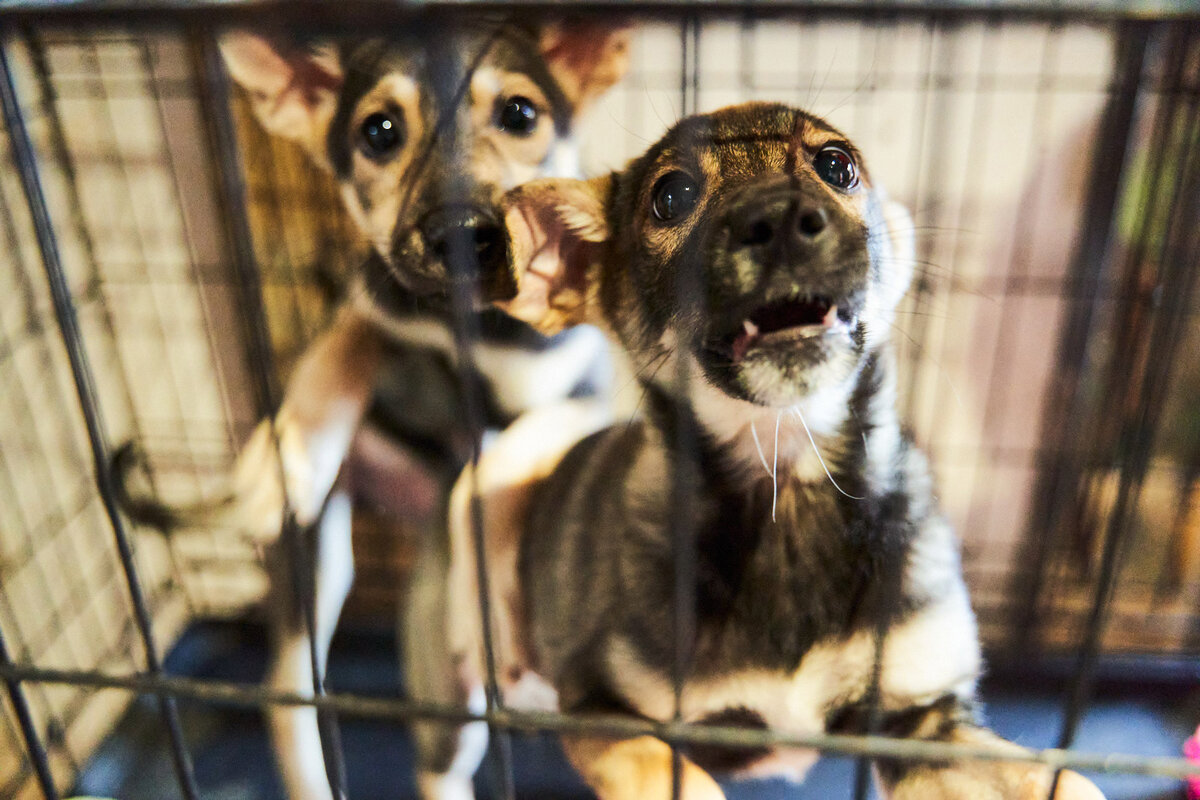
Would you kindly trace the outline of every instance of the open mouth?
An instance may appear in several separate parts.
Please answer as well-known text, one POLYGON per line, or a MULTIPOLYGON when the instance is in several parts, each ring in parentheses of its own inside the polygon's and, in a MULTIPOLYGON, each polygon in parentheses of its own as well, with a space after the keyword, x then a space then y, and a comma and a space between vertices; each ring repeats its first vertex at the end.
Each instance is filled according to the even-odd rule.
POLYGON ((829 296, 813 295, 776 301, 757 308, 741 321, 741 325, 722 339, 717 349, 721 351, 735 363, 740 362, 752 347, 803 337, 820 335, 837 328, 846 326, 850 316, 848 308, 842 308, 829 296))

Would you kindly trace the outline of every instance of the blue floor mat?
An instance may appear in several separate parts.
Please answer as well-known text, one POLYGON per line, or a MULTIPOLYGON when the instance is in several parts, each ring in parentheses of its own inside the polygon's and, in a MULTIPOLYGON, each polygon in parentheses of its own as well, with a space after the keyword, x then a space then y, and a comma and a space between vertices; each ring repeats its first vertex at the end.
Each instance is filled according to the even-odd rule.
MULTIPOLYGON (((180 711, 203 800, 284 800, 261 717, 257 712, 181 702, 180 711)), ((1105 685, 1083 721, 1076 746, 1081 750, 1174 756, 1200 718, 1197 696, 1185 687, 1156 685, 1136 688, 1105 685)), ((135 701, 119 725, 83 769, 75 793, 126 800, 173 800, 180 797, 161 725, 152 700, 135 701)), ((415 797, 412 742, 404 725, 377 720, 341 719, 350 800, 398 800, 415 797)), ((261 680, 268 652, 264 629, 249 624, 205 623, 193 626, 169 655, 165 666, 171 674, 245 683, 261 680)), ((983 686, 987 721, 999 734, 1030 747, 1052 747, 1059 731, 1061 701, 1054 687, 994 680, 983 686)), ((329 690, 385 697, 403 696, 394 645, 390 637, 371 632, 339 632, 330 655, 329 690)), ((553 736, 513 736, 513 761, 517 796, 523 800, 588 798, 592 795, 569 768, 553 736)), ((776 780, 724 784, 730 800, 803 800, 852 797, 854 761, 827 757, 817 764, 801 787, 776 780)), ((1092 776, 1111 800, 1182 800, 1184 794, 1179 781, 1122 775, 1092 776)), ((489 759, 475 778, 479 798, 499 797, 489 759)))

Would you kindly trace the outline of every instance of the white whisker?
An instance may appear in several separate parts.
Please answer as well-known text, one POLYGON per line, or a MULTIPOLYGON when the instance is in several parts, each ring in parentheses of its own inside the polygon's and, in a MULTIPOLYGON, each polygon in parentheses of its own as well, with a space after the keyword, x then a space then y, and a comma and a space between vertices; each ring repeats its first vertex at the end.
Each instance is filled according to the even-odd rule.
POLYGON ((777 469, 780 421, 784 413, 782 409, 778 412, 776 422, 775 431, 772 474, 773 485, 772 502, 772 521, 775 522, 776 512, 777 490, 777 469))
POLYGON ((765 456, 758 437, 755 425, 753 420, 751 420, 751 426, 752 436, 759 458, 767 474, 771 474, 771 470, 766 461, 765 456))
POLYGON ((791 410, 801 422, 817 457, 832 485, 843 495, 851 499, 860 500, 865 499, 865 497, 852 495, 841 488, 833 477, 821 454, 813 436, 798 406, 791 407, 791 410))
POLYGON ((752 436, 758 454, 765 471, 772 479, 773 486, 772 507, 772 521, 775 522, 775 512, 777 496, 777 472, 778 450, 778 440, 780 421, 783 412, 780 411, 776 421, 775 437, 773 459, 773 466, 767 464, 764 452, 759 439, 754 421, 752 419, 750 424, 752 436))

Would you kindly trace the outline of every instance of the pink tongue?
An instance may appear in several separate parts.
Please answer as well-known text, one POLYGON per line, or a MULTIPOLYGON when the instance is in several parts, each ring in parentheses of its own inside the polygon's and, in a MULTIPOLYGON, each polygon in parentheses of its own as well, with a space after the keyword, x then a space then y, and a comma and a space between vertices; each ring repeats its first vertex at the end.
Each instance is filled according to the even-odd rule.
POLYGON ((747 319, 743 321, 743 329, 734 340, 732 344, 732 353, 734 363, 740 362, 744 356, 746 351, 750 345, 759 335, 759 329, 754 323, 747 319))
POLYGON ((734 340, 732 344, 732 358, 734 363, 740 362, 743 358, 752 341, 756 338, 757 335, 742 331, 734 340))
MULTIPOLYGON (((758 326, 746 319, 743 323, 743 329, 734 339, 731 347, 733 363, 741 362, 750 345, 760 336, 758 326)), ((828 310, 819 324, 827 328, 835 325, 838 321, 837 312, 839 307, 835 304, 830 306, 828 310)))

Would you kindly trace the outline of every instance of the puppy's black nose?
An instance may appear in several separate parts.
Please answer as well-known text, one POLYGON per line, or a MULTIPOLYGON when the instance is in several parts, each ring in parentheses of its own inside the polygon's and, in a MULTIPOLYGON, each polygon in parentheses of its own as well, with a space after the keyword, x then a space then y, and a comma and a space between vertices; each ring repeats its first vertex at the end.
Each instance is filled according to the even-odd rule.
POLYGON ((503 231, 495 215, 484 208, 468 205, 452 205, 436 208, 424 216, 419 227, 428 250, 444 262, 451 271, 457 268, 473 269, 477 267, 481 275, 488 276, 504 269, 506 265, 506 251, 503 231), (474 263, 464 261, 473 258, 474 263))
POLYGON ((765 201, 748 203, 736 212, 731 220, 731 244, 735 247, 749 247, 780 244, 791 245, 803 245, 812 243, 820 238, 829 225, 829 213, 821 206, 788 198, 770 198, 765 201))

